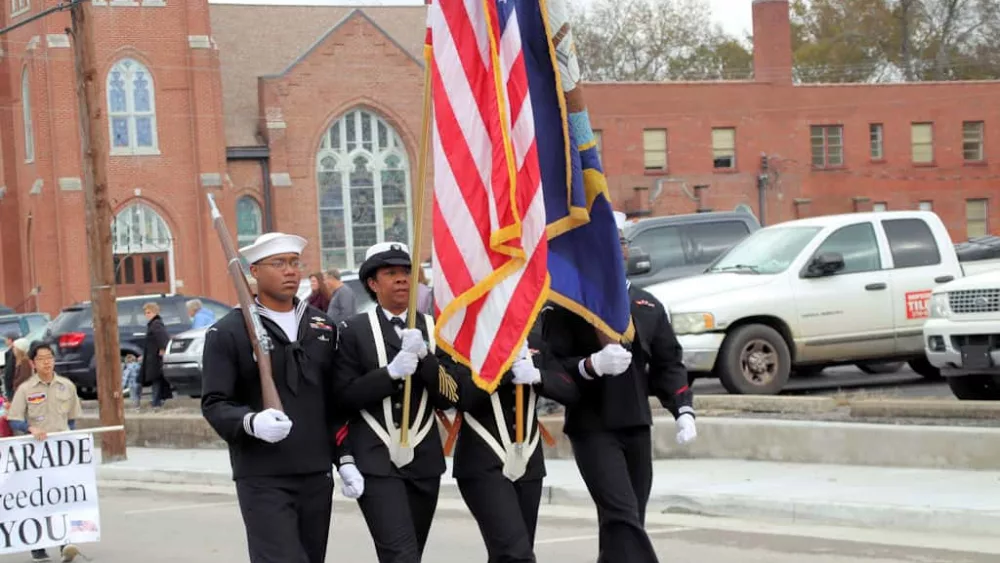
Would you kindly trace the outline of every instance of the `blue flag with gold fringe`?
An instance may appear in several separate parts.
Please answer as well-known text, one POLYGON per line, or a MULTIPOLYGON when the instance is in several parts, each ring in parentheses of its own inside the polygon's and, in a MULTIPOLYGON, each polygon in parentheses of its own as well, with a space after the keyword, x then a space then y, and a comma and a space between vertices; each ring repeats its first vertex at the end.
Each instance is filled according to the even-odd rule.
POLYGON ((535 125, 535 132, 544 193, 549 243, 548 267, 551 277, 551 301, 576 313, 613 339, 631 339, 632 331, 623 257, 607 184, 580 84, 579 69, 570 29, 568 8, 564 0, 505 0, 516 3, 535 125))

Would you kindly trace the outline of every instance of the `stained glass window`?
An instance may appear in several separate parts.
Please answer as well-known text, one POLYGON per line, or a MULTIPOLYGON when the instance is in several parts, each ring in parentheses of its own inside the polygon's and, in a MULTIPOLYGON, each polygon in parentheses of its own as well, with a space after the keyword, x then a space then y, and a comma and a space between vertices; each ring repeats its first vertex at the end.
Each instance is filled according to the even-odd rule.
POLYGON ((317 157, 317 180, 322 268, 353 270, 359 267, 368 248, 378 242, 395 241, 410 244, 412 204, 409 166, 403 143, 395 129, 378 115, 366 110, 356 109, 345 114, 332 124, 322 139, 317 157))
POLYGON ((172 238, 169 228, 163 219, 153 208, 143 203, 134 203, 118 213, 112 224, 112 238, 114 254, 130 254, 168 251, 172 246, 172 238))
POLYGON ((247 246, 253 243, 262 233, 262 214, 261 207, 253 197, 249 196, 245 196, 240 198, 237 202, 236 210, 237 214, 237 243, 240 248, 247 246))
POLYGON ((152 78, 148 69, 141 63, 133 59, 127 58, 117 62, 108 74, 107 91, 112 154, 158 154, 158 142, 156 123, 155 92, 152 78))

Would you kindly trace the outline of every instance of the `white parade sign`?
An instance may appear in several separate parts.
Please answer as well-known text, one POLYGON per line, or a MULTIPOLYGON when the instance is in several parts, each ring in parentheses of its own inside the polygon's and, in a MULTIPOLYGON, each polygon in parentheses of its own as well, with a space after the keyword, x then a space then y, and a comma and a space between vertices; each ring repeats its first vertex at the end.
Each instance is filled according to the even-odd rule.
POLYGON ((68 433, 51 434, 44 442, 28 436, 0 440, 0 554, 18 553, 73 543, 95 542, 100 540, 100 519, 96 478, 94 442, 92 433, 68 433))

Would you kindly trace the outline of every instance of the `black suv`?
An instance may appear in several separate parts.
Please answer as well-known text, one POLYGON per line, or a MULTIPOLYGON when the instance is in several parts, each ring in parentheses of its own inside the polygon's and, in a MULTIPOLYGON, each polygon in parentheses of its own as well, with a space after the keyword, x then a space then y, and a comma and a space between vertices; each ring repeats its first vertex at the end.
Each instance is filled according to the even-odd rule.
MULTIPOLYGON (((52 321, 45 335, 46 340, 56 345, 56 372, 74 382, 81 398, 95 398, 97 390, 92 306, 89 301, 67 307, 52 321)), ((117 299, 119 337, 122 358, 130 354, 137 357, 141 355, 146 334, 147 321, 143 309, 144 303, 155 302, 160 306, 160 315, 168 332, 172 336, 190 329, 192 324, 186 310, 186 302, 193 297, 174 294, 167 295, 124 297, 117 299)), ((199 297, 205 307, 215 313, 216 319, 220 319, 233 308, 211 299, 199 297)))

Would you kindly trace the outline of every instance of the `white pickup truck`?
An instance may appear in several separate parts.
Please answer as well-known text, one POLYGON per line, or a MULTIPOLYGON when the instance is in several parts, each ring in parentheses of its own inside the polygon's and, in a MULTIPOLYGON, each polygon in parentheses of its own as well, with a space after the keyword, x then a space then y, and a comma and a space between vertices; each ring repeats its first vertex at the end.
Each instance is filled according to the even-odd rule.
POLYGON ((645 288, 666 305, 684 352, 684 363, 694 376, 717 376, 729 392, 744 394, 776 394, 785 386, 792 370, 810 370, 832 365, 906 360, 917 373, 929 378, 941 377, 938 369, 931 365, 924 353, 922 326, 929 315, 929 304, 933 288, 974 273, 1000 267, 1000 259, 960 263, 948 232, 936 213, 919 211, 894 211, 826 216, 786 222, 757 231, 723 254, 701 275, 653 285, 645 288))
POLYGON ((940 286, 933 291, 930 303, 930 317, 923 327, 925 351, 930 363, 941 371, 956 397, 963 400, 1000 400, 1000 269, 967 277, 940 286))

